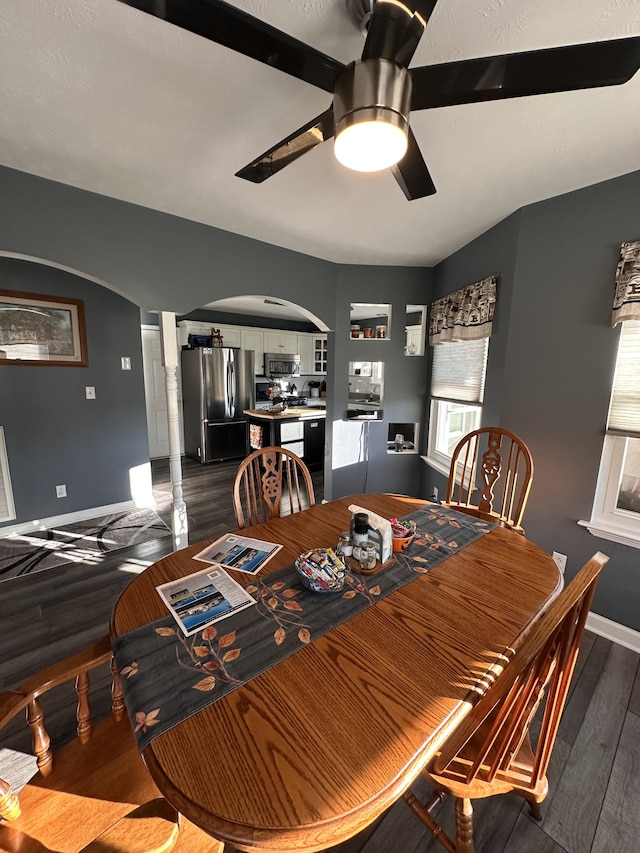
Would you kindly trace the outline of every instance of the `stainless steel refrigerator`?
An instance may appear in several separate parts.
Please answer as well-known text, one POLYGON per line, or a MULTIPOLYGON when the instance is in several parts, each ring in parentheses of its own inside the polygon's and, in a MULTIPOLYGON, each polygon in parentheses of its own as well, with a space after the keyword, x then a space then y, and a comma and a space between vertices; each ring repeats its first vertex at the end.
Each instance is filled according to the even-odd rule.
POLYGON ((228 347, 201 348, 182 350, 181 359, 185 454, 203 463, 247 456, 249 451, 247 419, 242 410, 255 408, 254 352, 228 347))

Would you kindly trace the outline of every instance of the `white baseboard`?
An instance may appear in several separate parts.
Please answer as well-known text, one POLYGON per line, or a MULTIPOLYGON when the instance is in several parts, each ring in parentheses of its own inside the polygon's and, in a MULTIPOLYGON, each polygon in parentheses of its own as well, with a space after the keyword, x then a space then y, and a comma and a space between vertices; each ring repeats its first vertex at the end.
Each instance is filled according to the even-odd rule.
POLYGON ((594 613, 590 612, 587 617, 586 628, 596 634, 634 651, 640 653, 640 632, 634 630, 625 626, 594 613))
POLYGON ((61 526, 119 512, 135 510, 136 506, 133 499, 115 504, 91 508, 70 513, 7 526, 0 528, 0 539, 15 534, 22 534, 49 529, 55 526, 61 526))

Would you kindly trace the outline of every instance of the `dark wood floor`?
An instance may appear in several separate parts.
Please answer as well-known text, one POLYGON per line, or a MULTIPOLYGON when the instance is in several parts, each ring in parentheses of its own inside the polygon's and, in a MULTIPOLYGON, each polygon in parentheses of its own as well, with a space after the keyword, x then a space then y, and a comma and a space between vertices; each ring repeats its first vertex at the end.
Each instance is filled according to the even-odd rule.
MULTIPOLYGON (((556 745, 549 774, 550 792, 542 806, 543 822, 533 822, 520 798, 511 795, 476 802, 476 853, 637 853, 640 849, 640 655, 587 632, 582 645, 578 667, 556 745)), ((98 566, 64 566, 0 584, 0 689, 6 689, 49 663, 72 654, 106 632, 111 607, 134 573, 172 550, 169 537, 107 555, 98 566)), ((184 459, 184 490, 192 542, 214 537, 235 527, 230 490, 237 463, 204 466, 184 459)), ((443 850, 401 801, 362 834, 333 850, 337 853, 426 853, 443 850)), ((46 710, 52 733, 59 743, 73 736, 73 689, 59 688, 50 696, 46 710)), ((18 763, 10 750, 29 751, 30 737, 22 721, 14 721, 0 736, 0 776, 9 775, 9 766, 18 763)), ((153 463, 154 490, 160 515, 169 522, 171 500, 166 461, 153 463)), ((106 669, 93 681, 94 708, 98 715, 108 712, 110 678, 106 669)), ((452 803, 444 803, 441 820, 452 833, 452 803)), ((314 476, 318 501, 322 498, 321 477, 314 476)))

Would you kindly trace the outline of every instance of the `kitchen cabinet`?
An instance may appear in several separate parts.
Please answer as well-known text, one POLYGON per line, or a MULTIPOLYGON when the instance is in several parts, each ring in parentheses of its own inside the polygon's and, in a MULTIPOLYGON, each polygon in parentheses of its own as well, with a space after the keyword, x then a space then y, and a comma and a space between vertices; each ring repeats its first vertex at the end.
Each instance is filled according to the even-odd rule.
POLYGON ((185 320, 177 323, 179 349, 188 345, 188 339, 190 334, 203 335, 212 335, 212 329, 218 329, 223 338, 223 345, 230 347, 241 347, 241 328, 235 326, 223 325, 216 323, 185 320))
POLYGON ((325 436, 325 418, 319 418, 311 420, 305 420, 303 423, 304 452, 303 457, 305 463, 310 470, 314 470, 322 468, 324 464, 325 436))
POLYGON ((188 345, 189 334, 204 335, 211 335, 211 324, 191 321, 178 321, 177 326, 178 349, 188 345))
POLYGON ((264 330, 264 352, 271 353, 285 353, 294 354, 297 352, 298 340, 298 334, 279 331, 264 330))
POLYGON ((327 360, 328 344, 326 335, 311 335, 313 351, 313 360, 311 373, 315 375, 324 375, 327 371, 327 360))
POLYGON ((217 323, 212 323, 209 328, 218 329, 223 340, 223 346, 232 347, 241 347, 241 331, 240 327, 218 325, 217 323))
POLYGON ((255 374, 260 376, 264 375, 264 333, 261 329, 245 328, 241 328, 241 346, 243 350, 252 350, 255 354, 255 366, 254 370, 255 374))
POLYGON ((276 435, 278 439, 277 444, 282 447, 293 452, 304 459, 305 446, 304 445, 304 423, 299 420, 293 420, 291 421, 282 421, 276 424, 276 435))
POLYGON ((255 354, 255 375, 264 375, 264 353, 297 354, 301 355, 301 375, 326 375, 327 361, 327 336, 323 334, 299 333, 264 328, 237 326, 200 321, 182 320, 177 323, 178 347, 187 346, 189 334, 210 335, 212 328, 219 329, 225 346, 240 347, 245 350, 252 350, 255 354))
POLYGON ((297 337, 297 352, 300 356, 300 372, 303 376, 313 374, 313 344, 311 336, 308 334, 299 334, 297 337))

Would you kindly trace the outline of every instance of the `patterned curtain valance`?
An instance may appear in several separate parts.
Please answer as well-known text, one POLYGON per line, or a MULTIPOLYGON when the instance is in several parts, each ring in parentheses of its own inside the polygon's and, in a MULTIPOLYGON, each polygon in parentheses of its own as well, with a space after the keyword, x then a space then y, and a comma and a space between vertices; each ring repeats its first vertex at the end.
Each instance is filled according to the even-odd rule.
POLYGON ((640 241, 621 243, 621 257, 616 272, 612 319, 612 326, 625 320, 640 320, 640 241))
POLYGON ((434 345, 451 341, 477 340, 491 336, 496 296, 497 275, 495 275, 468 286, 430 304, 429 319, 429 344, 434 345))

